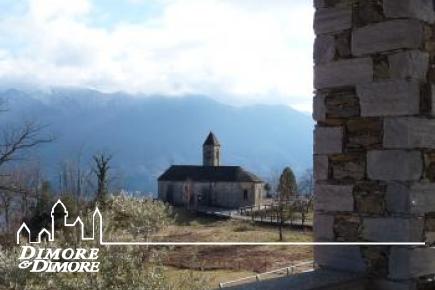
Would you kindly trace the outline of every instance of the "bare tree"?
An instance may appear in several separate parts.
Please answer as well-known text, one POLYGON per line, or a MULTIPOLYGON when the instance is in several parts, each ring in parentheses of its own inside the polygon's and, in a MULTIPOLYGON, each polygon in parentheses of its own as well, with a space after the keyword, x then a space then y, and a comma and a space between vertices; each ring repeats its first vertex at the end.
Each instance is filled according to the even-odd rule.
POLYGON ((3 141, 0 145, 0 167, 4 165, 8 162, 15 160, 21 160, 20 155, 22 153, 26 150, 37 146, 41 144, 52 142, 54 138, 49 136, 43 137, 41 136, 41 132, 47 127, 41 126, 33 122, 25 122, 21 128, 11 129, 5 129, 2 133, 3 137, 3 141))
POLYGON ((81 179, 82 177, 80 173, 81 171, 79 164, 76 161, 66 160, 61 162, 60 166, 59 177, 59 189, 62 194, 67 194, 76 197, 80 195, 79 190, 80 192, 81 179))
POLYGON ((267 181, 271 187, 271 191, 270 193, 274 198, 278 198, 277 194, 278 190, 280 176, 282 172, 281 169, 275 168, 274 168, 270 170, 270 172, 269 177, 267 181))
MULTIPOLYGON (((10 126, 0 128, 0 205, 4 215, 7 228, 10 226, 11 207, 16 203, 21 202, 21 210, 14 211, 22 217, 28 213, 29 209, 29 197, 36 196, 39 180, 39 170, 34 171, 24 168, 13 170, 11 167, 14 161, 21 161, 25 159, 25 153, 34 148, 42 144, 52 142, 54 138, 43 133, 47 127, 38 124, 37 122, 27 121, 20 126, 10 126)), ((5 99, 0 99, 0 112, 6 112, 5 99)))
POLYGON ((304 196, 308 198, 312 196, 313 194, 314 189, 314 185, 313 170, 311 169, 307 169, 299 179, 298 186, 298 194, 304 196))
POLYGON ((307 219, 308 215, 312 209, 313 203, 313 196, 310 196, 306 197, 299 197, 297 201, 295 203, 295 210, 300 213, 301 221, 302 226, 304 226, 307 219))
POLYGON ((40 174, 39 165, 30 165, 12 168, 8 170, 7 174, 1 176, 1 183, 6 184, 15 190, 1 189, 0 192, 0 206, 3 210, 4 219, 7 231, 10 227, 10 220, 11 222, 12 212, 16 218, 20 220, 27 216, 30 212, 30 206, 35 204, 40 184, 40 174))
POLYGON ((16 182, 21 190, 21 214, 23 217, 27 216, 30 212, 30 207, 34 205, 36 201, 37 197, 40 193, 40 188, 42 183, 42 179, 41 168, 39 163, 35 163, 29 164, 24 165, 26 166, 21 166, 15 170, 16 182))
POLYGON ((13 196, 11 192, 7 191, 0 191, 0 205, 2 209, 5 223, 5 231, 8 232, 10 228, 10 216, 13 199, 13 196))
MULTIPOLYGON (((25 122, 23 126, 19 128, 12 128, 4 129, 2 133, 2 140, 0 144, 0 170, 9 163, 15 161, 23 160, 23 154, 28 150, 38 146, 39 145, 51 142, 55 139, 51 136, 44 136, 43 132, 46 128, 44 126, 40 126, 33 122, 25 122)), ((0 183, 0 190, 6 190, 19 193, 23 193, 23 190, 13 184, 0 183)))
POLYGON ((104 202, 108 194, 109 172, 110 168, 109 164, 112 159, 112 156, 105 153, 100 153, 93 156, 94 166, 93 171, 97 178, 97 186, 96 199, 99 201, 104 202))

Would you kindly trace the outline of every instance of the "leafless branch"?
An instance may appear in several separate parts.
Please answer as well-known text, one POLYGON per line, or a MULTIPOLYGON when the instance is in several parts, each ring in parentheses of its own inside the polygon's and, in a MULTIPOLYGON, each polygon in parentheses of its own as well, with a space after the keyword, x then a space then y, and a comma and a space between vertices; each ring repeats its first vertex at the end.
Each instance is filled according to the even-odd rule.
POLYGON ((94 174, 97 176, 98 187, 97 188, 97 198, 100 199, 104 199, 104 198, 107 194, 107 190, 109 177, 108 175, 109 171, 111 168, 109 165, 112 159, 112 155, 109 155, 104 153, 100 153, 93 156, 93 159, 95 167, 93 169, 94 174))
POLYGON ((21 128, 17 129, 11 129, 3 131, 3 144, 0 144, 0 167, 6 163, 13 160, 17 160, 19 153, 36 146, 42 144, 51 142, 55 139, 51 136, 41 136, 41 132, 47 127, 38 125, 33 122, 26 122, 21 128))

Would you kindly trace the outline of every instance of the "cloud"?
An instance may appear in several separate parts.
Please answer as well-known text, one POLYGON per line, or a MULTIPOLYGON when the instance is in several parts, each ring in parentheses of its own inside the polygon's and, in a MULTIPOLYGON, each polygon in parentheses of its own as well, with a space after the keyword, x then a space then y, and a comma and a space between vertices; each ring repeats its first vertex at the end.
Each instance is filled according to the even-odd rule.
POLYGON ((31 0, 28 2, 29 12, 29 16, 37 20, 44 21, 49 21, 56 18, 73 17, 83 15, 89 13, 91 9, 91 3, 87 0, 62 1, 56 0, 31 0))
POLYGON ((129 21, 128 17, 110 26, 97 25, 92 21, 102 15, 97 15, 96 3, 89 0, 29 0, 22 15, 16 14, 0 20, 0 82, 33 84, 41 87, 58 86, 81 86, 107 91, 126 91, 132 93, 180 95, 191 93, 209 95, 224 102, 245 103, 281 103, 306 108, 311 102, 312 80, 312 7, 303 0, 288 1, 280 0, 269 1, 257 0, 129 0, 132 8, 152 2, 161 6, 160 12, 144 17, 143 21, 129 21))

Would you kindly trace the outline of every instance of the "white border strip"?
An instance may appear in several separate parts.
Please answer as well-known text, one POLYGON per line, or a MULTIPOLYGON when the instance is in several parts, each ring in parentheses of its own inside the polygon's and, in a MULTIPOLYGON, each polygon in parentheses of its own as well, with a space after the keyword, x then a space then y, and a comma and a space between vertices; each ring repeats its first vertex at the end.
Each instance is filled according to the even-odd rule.
POLYGON ((139 245, 150 246, 426 246, 426 243, 422 242, 105 242, 101 240, 100 243, 101 245, 112 246, 124 245, 126 246, 130 245, 134 245, 141 246, 139 245))
POLYGON ((46 229, 44 229, 39 233, 37 242, 30 242, 30 230, 24 222, 16 233, 17 244, 20 244, 20 236, 22 231, 26 232, 28 236, 28 242, 33 243, 40 243, 42 233, 46 233, 48 236, 50 241, 54 241, 55 232, 54 227, 54 211, 57 205, 61 205, 65 213, 64 218, 64 226, 71 227, 75 227, 78 223, 80 226, 82 240, 94 240, 98 233, 100 245, 113 246, 427 246, 426 242, 107 242, 103 241, 103 219, 101 213, 97 207, 92 216, 92 237, 84 237, 84 225, 81 219, 78 217, 74 223, 67 223, 67 219, 68 213, 67 209, 60 199, 53 205, 51 212, 51 220, 52 224, 51 229, 51 233, 46 229), (96 222, 98 222, 99 228, 97 233, 95 230, 96 222))

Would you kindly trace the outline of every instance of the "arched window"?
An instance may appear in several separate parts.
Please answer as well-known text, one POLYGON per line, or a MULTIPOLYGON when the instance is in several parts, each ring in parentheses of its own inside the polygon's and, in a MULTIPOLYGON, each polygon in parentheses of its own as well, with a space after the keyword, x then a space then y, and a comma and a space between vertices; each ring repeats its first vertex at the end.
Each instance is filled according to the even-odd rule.
POLYGON ((248 200, 248 190, 245 189, 243 193, 243 198, 244 200, 248 200))

